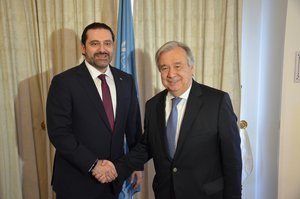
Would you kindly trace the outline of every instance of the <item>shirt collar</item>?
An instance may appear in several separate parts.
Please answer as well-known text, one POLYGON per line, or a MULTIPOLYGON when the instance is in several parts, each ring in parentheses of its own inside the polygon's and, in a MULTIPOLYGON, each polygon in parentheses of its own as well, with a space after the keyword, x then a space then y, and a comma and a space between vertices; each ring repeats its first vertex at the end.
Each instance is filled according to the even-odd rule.
POLYGON ((95 68, 95 67, 90 64, 85 60, 85 63, 93 79, 99 78, 98 77, 99 75, 104 74, 110 78, 113 79, 113 77, 109 64, 105 73, 102 73, 95 68))
MULTIPOLYGON (((192 86, 192 82, 191 85, 189 87, 182 95, 178 96, 179 97, 183 99, 187 100, 192 86)), ((169 100, 170 100, 174 98, 174 96, 169 92, 168 91, 167 98, 169 100)))

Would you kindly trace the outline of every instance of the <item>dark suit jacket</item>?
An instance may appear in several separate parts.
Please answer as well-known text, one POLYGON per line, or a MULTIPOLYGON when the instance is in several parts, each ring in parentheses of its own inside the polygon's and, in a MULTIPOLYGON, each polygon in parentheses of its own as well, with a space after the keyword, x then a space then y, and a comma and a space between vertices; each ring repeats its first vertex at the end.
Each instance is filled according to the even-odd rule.
POLYGON ((124 134, 125 133, 129 148, 133 148, 141 134, 141 129, 140 112, 134 80, 130 75, 110 66, 114 78, 117 96, 117 101, 114 133, 110 127, 101 98, 99 95, 93 80, 84 62, 82 64, 55 76, 52 81, 49 91, 47 101, 47 124, 49 137, 56 150, 52 181, 54 190, 60 195, 75 198, 94 198, 108 191, 115 191, 117 195, 120 190, 120 185, 104 184, 98 183, 88 171, 97 158, 102 159, 115 160, 123 156, 124 134))
POLYGON ((118 174, 118 179, 123 181, 130 171, 143 164, 151 158, 153 158, 156 173, 153 182, 153 188, 156 199, 173 199, 171 192, 174 193, 177 199, 241 199, 241 173, 242 167, 239 132, 236 119, 229 96, 227 93, 199 84, 193 81, 180 131, 177 147, 173 161, 168 154, 166 136, 165 103, 167 91, 163 91, 155 96, 146 103, 144 131, 142 138, 136 147, 126 156, 120 160, 115 162, 118 174))

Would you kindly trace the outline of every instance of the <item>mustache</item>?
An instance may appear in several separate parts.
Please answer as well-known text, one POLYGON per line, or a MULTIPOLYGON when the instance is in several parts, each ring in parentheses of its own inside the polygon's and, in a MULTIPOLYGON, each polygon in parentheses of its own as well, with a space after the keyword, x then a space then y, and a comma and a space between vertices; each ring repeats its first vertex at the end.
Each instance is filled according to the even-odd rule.
POLYGON ((106 55, 109 56, 109 54, 104 52, 97 52, 99 53, 95 53, 94 56, 102 55, 106 55))

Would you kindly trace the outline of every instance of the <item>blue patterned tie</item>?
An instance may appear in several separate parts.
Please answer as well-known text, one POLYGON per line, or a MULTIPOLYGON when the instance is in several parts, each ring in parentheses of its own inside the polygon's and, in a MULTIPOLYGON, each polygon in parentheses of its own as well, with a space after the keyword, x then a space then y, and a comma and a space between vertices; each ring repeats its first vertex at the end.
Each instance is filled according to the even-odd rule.
POLYGON ((177 127, 178 113, 177 106, 179 102, 180 102, 182 98, 176 97, 172 99, 172 109, 169 116, 167 123, 166 131, 167 135, 168 144, 169 150, 169 154, 172 159, 173 157, 175 152, 176 140, 176 131, 177 127))

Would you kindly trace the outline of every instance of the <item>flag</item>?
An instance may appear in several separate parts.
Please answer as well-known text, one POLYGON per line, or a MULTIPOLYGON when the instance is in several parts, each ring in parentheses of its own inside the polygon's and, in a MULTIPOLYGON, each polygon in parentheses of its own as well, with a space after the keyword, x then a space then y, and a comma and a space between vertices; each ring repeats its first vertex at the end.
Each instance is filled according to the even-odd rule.
POLYGON ((135 50, 134 35, 133 22, 131 8, 131 0, 119 0, 119 5, 118 26, 118 31, 116 47, 115 66, 123 71, 124 71, 132 75, 135 79, 136 87, 137 85, 136 77, 135 56, 135 50))
MULTIPOLYGON (((133 21, 131 7, 131 0, 119 0, 118 28, 117 35, 116 51, 115 60, 115 67, 119 69, 132 75, 135 81, 136 89, 138 94, 137 80, 136 78, 135 55, 134 33, 133 26, 133 21)), ((130 181, 130 176, 123 184, 121 193, 119 195, 119 199, 132 199, 134 194, 140 191, 140 187, 134 189, 130 181)), ((126 143, 126 139, 124 137, 124 152, 127 153, 128 151, 128 147, 126 143)))

